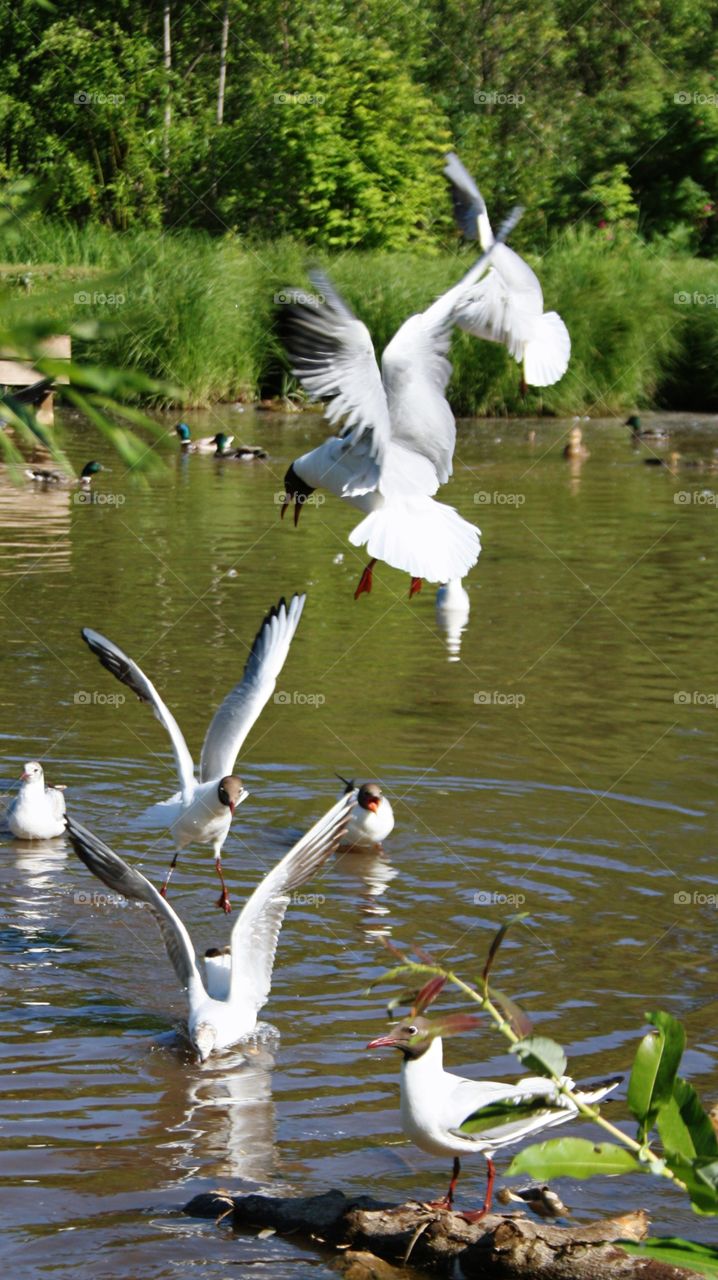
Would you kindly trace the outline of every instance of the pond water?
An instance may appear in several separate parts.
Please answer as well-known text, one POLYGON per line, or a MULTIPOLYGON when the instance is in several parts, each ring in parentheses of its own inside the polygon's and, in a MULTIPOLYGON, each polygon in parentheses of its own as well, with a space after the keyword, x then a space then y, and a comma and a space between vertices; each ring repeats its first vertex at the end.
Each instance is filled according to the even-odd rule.
MULTIPOLYGON (((102 669, 78 637, 82 624, 102 630, 141 662, 177 716, 196 758, 212 711, 242 672, 248 646, 266 610, 284 594, 306 589, 307 606, 274 700, 251 733, 239 770, 252 795, 237 815, 223 858, 235 904, 338 792, 333 772, 382 780, 396 811, 396 827, 382 858, 347 856, 334 861, 286 915, 266 1017, 282 1034, 275 1054, 230 1052, 197 1066, 175 1032, 185 1007, 153 921, 136 907, 113 907, 62 839, 37 847, 1 838, 5 991, 2 1046, 3 1252, 12 1276, 122 1277, 231 1276, 255 1263, 280 1277, 335 1274, 291 1240, 235 1238, 229 1229, 175 1215, 194 1194, 217 1187, 307 1193, 334 1188, 398 1198, 443 1194, 449 1168, 404 1142, 398 1123, 398 1060, 364 1046, 385 1027, 387 990, 365 992, 389 961, 381 936, 429 948, 469 977, 476 974, 496 925, 517 907, 530 913, 529 926, 513 931, 499 959, 500 985, 524 1005, 540 1029, 565 1044, 576 1077, 610 1074, 628 1067, 648 1008, 666 1008, 686 1022, 686 1071, 709 1105, 718 1100, 716 1012, 716 661, 718 476, 646 465, 619 422, 584 424, 591 456, 581 467, 561 458, 567 422, 461 422, 454 479, 441 495, 482 526, 484 549, 470 580, 471 618, 462 635, 448 638, 436 623, 433 587, 408 602, 408 579, 378 565, 372 596, 352 599, 364 560, 345 540, 357 517, 332 500, 280 525, 277 497, 288 461, 325 436, 321 419, 224 410, 190 416, 197 432, 226 428, 271 454, 265 465, 221 465, 206 457, 179 458, 168 418, 167 473, 149 491, 134 486, 79 418, 65 419, 67 448, 76 465, 98 455, 112 468, 98 476, 94 503, 18 490, 0 479, 0 691, 4 784, 10 788, 28 758, 44 760, 49 782, 66 784, 68 808, 120 852, 160 879, 172 850, 166 841, 131 825, 142 808, 176 789, 163 728, 102 669)), ((671 1189, 644 1178, 556 1184, 578 1218, 642 1205, 659 1231, 713 1239, 711 1220, 696 1218, 671 1189)), ((203 948, 226 938, 208 849, 182 856, 171 897, 203 948)), ((519 1073, 501 1038, 488 1026, 447 1043, 447 1064, 479 1078, 506 1079, 519 1073)), ((676 447, 708 456, 716 442, 709 421, 674 419, 676 447)), ((483 1160, 466 1160, 458 1200, 473 1207, 484 1195, 483 1160)), ((610 1115, 627 1118, 621 1094, 610 1115)))

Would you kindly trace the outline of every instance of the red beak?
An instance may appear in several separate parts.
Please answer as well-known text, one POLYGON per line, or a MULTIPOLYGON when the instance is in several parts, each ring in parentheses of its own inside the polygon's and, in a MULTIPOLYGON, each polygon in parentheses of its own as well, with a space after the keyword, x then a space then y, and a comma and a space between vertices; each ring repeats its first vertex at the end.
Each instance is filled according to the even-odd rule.
POLYGON ((366 1048, 371 1049, 383 1047, 396 1047, 396 1040, 393 1035, 389 1033, 379 1037, 373 1040, 367 1044, 366 1048))
POLYGON ((230 810, 230 812, 233 818, 235 811, 235 804, 233 801, 229 801, 229 805, 228 806, 230 810))
POLYGON ((372 812, 376 812, 378 808, 380 803, 380 799, 376 798, 374 799, 370 799, 367 803, 367 809, 371 810, 372 812))

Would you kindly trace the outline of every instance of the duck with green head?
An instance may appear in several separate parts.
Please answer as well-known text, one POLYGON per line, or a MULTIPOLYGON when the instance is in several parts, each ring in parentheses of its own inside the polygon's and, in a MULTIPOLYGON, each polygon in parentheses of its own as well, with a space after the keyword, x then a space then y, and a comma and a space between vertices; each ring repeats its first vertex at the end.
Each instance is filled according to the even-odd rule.
POLYGON ((239 445, 235 450, 229 449, 234 437, 228 437, 222 433, 218 433, 214 438, 216 449, 214 456, 226 460, 248 462, 263 460, 268 457, 267 452, 260 447, 255 446, 239 445))
POLYGON ((630 426, 633 440, 638 440, 660 442, 666 442, 669 438, 669 432, 667 428, 658 424, 651 424, 646 427, 642 426, 640 417, 632 413, 623 425, 630 426))
POLYGON ((190 425, 181 420, 174 428, 179 438, 182 453, 200 453, 215 454, 219 448, 218 441, 222 441, 222 450, 229 447, 234 437, 219 433, 211 437, 203 437, 196 440, 192 439, 190 425))
POLYGON ((79 477, 70 476, 65 472, 36 467, 26 469, 25 475, 32 481, 46 488, 70 488, 79 486, 84 489, 89 489, 93 478, 97 473, 104 469, 101 463, 95 460, 85 463, 79 477))

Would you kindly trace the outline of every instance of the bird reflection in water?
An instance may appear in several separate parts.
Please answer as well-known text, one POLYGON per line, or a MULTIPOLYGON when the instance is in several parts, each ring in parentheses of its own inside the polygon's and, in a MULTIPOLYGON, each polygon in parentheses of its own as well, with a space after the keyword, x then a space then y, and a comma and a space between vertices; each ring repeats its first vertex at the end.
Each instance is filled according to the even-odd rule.
POLYGON ((354 849, 343 854, 339 853, 335 859, 335 870, 341 876, 361 881, 363 887, 360 892, 359 901, 363 924, 367 935, 374 937, 388 934, 390 929, 381 925, 380 918, 389 914, 390 908, 377 900, 384 894, 388 885, 398 874, 398 869, 389 861, 384 853, 374 849, 364 850, 354 849))
POLYGON ((470 602, 468 594, 463 585, 461 579, 453 579, 439 587, 436 597, 436 619, 438 627, 443 631, 445 636, 449 662, 460 661, 461 637, 468 623, 470 612, 470 602))
POLYGON ((189 1069, 185 1116, 175 1128, 177 1146, 185 1145, 180 1135, 187 1134, 186 1147, 190 1163, 189 1176, 196 1177, 199 1165, 203 1177, 240 1179, 255 1184, 263 1184, 271 1178, 276 1168, 275 1136, 276 1110, 272 1095, 272 1073, 279 1044, 279 1032, 267 1023, 259 1023, 253 1035, 231 1050, 210 1058, 200 1068, 193 1062, 189 1069))

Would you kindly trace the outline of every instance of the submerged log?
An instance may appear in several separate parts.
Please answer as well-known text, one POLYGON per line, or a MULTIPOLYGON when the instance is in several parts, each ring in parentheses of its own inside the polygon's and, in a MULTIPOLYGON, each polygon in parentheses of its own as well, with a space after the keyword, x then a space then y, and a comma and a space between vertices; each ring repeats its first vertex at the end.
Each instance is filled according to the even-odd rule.
POLYGON ((238 1231, 270 1229, 280 1234, 294 1233, 341 1251, 341 1268, 347 1280, 407 1274, 400 1269, 407 1264, 445 1276, 454 1272, 457 1262, 467 1280, 694 1280, 697 1272, 630 1255, 615 1244, 620 1240, 639 1242, 648 1235, 648 1215, 642 1210, 583 1225, 566 1228, 531 1221, 524 1213, 490 1214, 477 1223, 469 1224, 455 1211, 428 1209, 415 1201, 395 1206, 365 1196, 349 1198, 336 1189, 321 1195, 306 1197, 235 1196, 222 1192, 197 1196, 182 1209, 189 1216, 222 1219, 238 1231))

